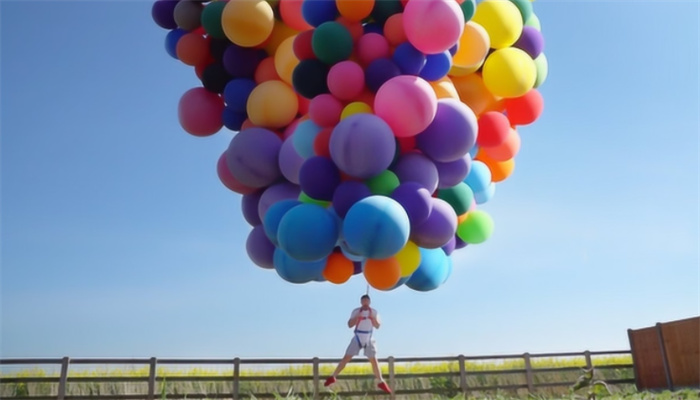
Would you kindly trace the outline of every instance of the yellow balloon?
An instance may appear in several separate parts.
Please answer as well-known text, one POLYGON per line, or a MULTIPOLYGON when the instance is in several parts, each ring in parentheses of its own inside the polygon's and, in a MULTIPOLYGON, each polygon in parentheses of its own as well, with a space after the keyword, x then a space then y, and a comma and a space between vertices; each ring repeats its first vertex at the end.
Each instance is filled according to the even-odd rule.
POLYGON ((300 62, 294 53, 293 48, 294 40, 296 36, 292 36, 284 40, 279 46, 274 54, 274 61, 275 69, 277 73, 283 81, 292 86, 292 78, 294 69, 300 62))
POLYGON ((247 102, 247 108, 248 118, 254 125, 272 129, 281 128, 288 125, 293 121, 297 114, 299 109, 299 101, 297 96, 292 87, 281 81, 277 80, 271 80, 259 84, 251 93, 247 102))
POLYGON ((401 270, 401 277, 405 277, 409 276, 415 272, 420 265, 421 259, 420 252, 418 247, 414 242, 408 241, 404 248, 399 251, 395 256, 395 257, 399 263, 401 270))
POLYGON ((453 77, 452 81, 461 101, 471 108, 474 113, 478 116, 490 109, 497 100, 494 96, 488 89, 484 83, 481 75, 477 73, 473 73, 465 76, 453 77))
POLYGON ((455 87, 450 78, 446 76, 436 81, 431 81, 427 82, 431 85, 438 99, 447 98, 451 98, 459 100, 459 95, 455 87))
POLYGON ((490 39, 486 30, 480 25, 472 21, 468 21, 465 26, 464 31, 460 39, 458 49, 453 58, 453 65, 450 71, 450 75, 455 76, 463 76, 477 71, 483 63, 488 53, 490 46, 490 39))
POLYGON ((244 47, 254 47, 259 45, 266 41, 273 31, 274 25, 274 14, 271 6, 266 0, 231 0, 225 5, 222 15, 222 28, 227 38, 237 45, 244 47))
POLYGON ((536 81, 537 75, 537 69, 535 64, 531 57, 524 51, 516 48, 507 48, 505 49, 497 50, 490 55, 484 64, 483 71, 483 79, 486 86, 493 95, 505 98, 513 98, 522 96, 532 89, 536 81))
POLYGON ((283 41, 288 38, 294 36, 299 33, 285 24, 278 20, 274 20, 274 27, 271 35, 265 44, 264 48, 267 53, 271 55, 275 54, 278 48, 283 41))
POLYGON ((510 0, 485 0, 478 4, 472 20, 485 28, 490 38, 490 46, 495 49, 500 49, 508 47, 514 44, 520 36, 523 28, 522 16, 518 8, 510 0))
POLYGON ((343 110, 341 114, 341 120, 346 118, 352 115, 362 113, 373 113, 372 108, 367 104, 363 102, 354 102, 347 105, 343 110))

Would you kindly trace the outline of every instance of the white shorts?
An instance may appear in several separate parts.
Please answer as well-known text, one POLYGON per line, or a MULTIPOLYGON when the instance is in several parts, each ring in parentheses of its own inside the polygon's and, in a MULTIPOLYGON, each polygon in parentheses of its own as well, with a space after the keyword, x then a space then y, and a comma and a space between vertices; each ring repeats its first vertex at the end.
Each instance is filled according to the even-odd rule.
POLYGON ((369 358, 376 358, 376 343, 374 339, 370 337, 366 342, 363 347, 360 343, 357 336, 353 336, 346 350, 346 355, 356 356, 359 355, 360 349, 364 349, 364 355, 369 358))

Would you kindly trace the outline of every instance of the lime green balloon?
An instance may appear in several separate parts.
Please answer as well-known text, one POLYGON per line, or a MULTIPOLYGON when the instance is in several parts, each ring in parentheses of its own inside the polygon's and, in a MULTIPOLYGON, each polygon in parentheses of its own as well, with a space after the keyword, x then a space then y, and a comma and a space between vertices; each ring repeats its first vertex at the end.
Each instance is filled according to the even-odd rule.
POLYGON ((201 23, 207 34, 214 38, 226 38, 221 22, 223 10, 227 3, 222 1, 217 1, 211 2, 203 9, 201 16, 201 23))
POLYGON ((476 7, 476 1, 474 0, 464 0, 460 5, 460 7, 464 15, 465 22, 471 20, 475 13, 476 7))
POLYGON ((525 21, 524 25, 532 27, 538 30, 539 31, 541 31, 541 24, 539 19, 536 14, 532 13, 529 18, 525 21))
POLYGON ((365 183, 369 188, 371 192, 375 195, 379 195, 390 196, 393 192, 400 184, 399 178, 391 171, 385 170, 380 174, 366 181, 365 183))
POLYGON ((457 185, 450 188, 442 189, 438 190, 438 197, 450 204, 455 211, 457 215, 462 215, 468 211, 474 199, 474 195, 472 190, 466 183, 462 182, 457 185))
POLYGON ((306 204, 314 204, 326 208, 331 204, 329 203, 331 202, 314 199, 310 197, 302 191, 299 196, 298 200, 306 204))
POLYGON ((522 16, 522 19, 524 23, 530 19, 533 14, 533 8, 531 0, 510 0, 519 10, 522 16))
POLYGON ((494 228, 494 224, 490 215, 483 211, 479 210, 473 210, 468 213, 465 220, 460 224, 458 225, 457 234, 460 239, 469 244, 479 244, 489 239, 493 232, 494 228))
POLYGON ((548 62, 546 57, 544 53, 542 53, 534 60, 536 68, 536 79, 535 83, 534 88, 538 88, 540 86, 546 81, 548 74, 548 62))
POLYGON ((348 29, 339 23, 330 21, 323 23, 314 30, 312 37, 312 48, 314 53, 319 60, 329 65, 333 65, 341 61, 347 60, 351 56, 353 48, 353 39, 348 29))

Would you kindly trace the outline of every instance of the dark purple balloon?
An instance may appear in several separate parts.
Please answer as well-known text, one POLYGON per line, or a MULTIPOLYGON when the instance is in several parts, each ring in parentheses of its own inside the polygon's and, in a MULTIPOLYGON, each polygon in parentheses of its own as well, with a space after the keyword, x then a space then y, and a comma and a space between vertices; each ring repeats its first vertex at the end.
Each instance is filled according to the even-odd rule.
POLYGON ((367 86, 372 92, 376 93, 381 86, 387 81, 397 76, 401 75, 401 71, 397 65, 391 60, 387 58, 379 58, 371 62, 366 69, 365 74, 365 81, 367 86))
POLYGON ((152 10, 152 17, 155 23, 161 27, 165 29, 174 29, 178 27, 177 23, 175 22, 174 15, 174 11, 177 4, 179 0, 158 0, 153 3, 152 10))
POLYGON ((541 32, 535 28, 530 26, 525 26, 523 29, 520 37, 513 46, 526 52, 533 59, 537 58, 544 50, 544 38, 541 32))
POLYGON ((454 252, 456 245, 456 240, 454 235, 448 242, 448 243, 443 246, 442 247, 443 252, 444 251, 446 255, 450 255, 454 252))
POLYGON ((391 193, 391 198, 397 201, 403 207, 407 214, 412 227, 419 225, 426 221, 432 209, 432 198, 430 192, 420 184, 415 182, 408 182, 400 185, 391 193))
POLYGON ((371 196, 373 194, 370 190, 364 183, 356 181, 345 181, 338 186, 335 191, 332 198, 333 207, 339 217, 344 218, 348 211, 355 203, 364 198, 371 196))
POLYGON ((333 199, 334 193, 341 181, 340 172, 332 160, 326 157, 319 156, 315 156, 306 160, 302 166, 299 175, 301 190, 310 197, 317 200, 330 201, 333 199))
POLYGON ((393 172, 397 175, 401 183, 411 182, 415 182, 420 184, 428 190, 432 195, 438 187, 438 173, 437 168, 433 162, 427 157, 418 152, 411 152, 401 156, 396 164, 393 168, 393 172))
POLYGON ((279 153, 282 143, 281 139, 273 132, 264 128, 252 127, 241 131, 233 137, 228 147, 226 161, 231 174, 241 183, 252 188, 261 188, 271 184, 280 178, 281 174, 278 164, 279 153))
POLYGON ((286 139, 282 145, 280 150, 278 164, 282 174, 289 181, 296 184, 299 184, 299 176, 300 170, 305 160, 296 151, 294 147, 292 138, 291 136, 286 139))
POLYGON ((262 53, 259 50, 251 48, 244 48, 234 44, 231 44, 225 51, 223 57, 223 64, 228 73, 237 78, 253 78, 257 67, 260 62, 264 57, 262 53))
POLYGON ((357 261, 353 261, 353 266, 354 268, 353 275, 355 275, 359 274, 363 272, 362 265, 362 263, 357 261))
POLYGON ((467 243, 457 236, 455 236, 455 250, 458 250, 467 247, 467 243))
POLYGON ((446 98, 438 100, 436 116, 428 127, 416 137, 416 145, 425 155, 438 162, 449 162, 457 160, 470 152, 476 143, 478 128, 477 117, 469 106, 456 99, 446 98))
POLYGON ((446 163, 434 162, 438 172, 439 181, 438 188, 440 189, 444 189, 452 187, 464 181, 468 174, 471 167, 471 156, 468 154, 463 157, 455 161, 446 163))
POLYGON ((269 269, 274 269, 273 257, 275 249, 275 247, 266 235, 262 226, 263 225, 257 225, 249 234, 246 243, 246 250, 249 257, 255 264, 262 268, 269 269))
POLYGON ((258 206, 258 213, 261 220, 263 220, 268 209, 274 204, 282 200, 293 199, 298 199, 301 191, 299 186, 286 181, 284 182, 277 183, 267 188, 262 194, 258 206))
POLYGON ((446 202, 440 199, 432 198, 433 206, 430 214, 427 220, 421 224, 411 229, 411 240, 420 247, 431 249, 440 248, 448 243, 455 235, 457 227, 457 216, 453 208, 446 202))
POLYGON ((245 219, 251 226, 256 226, 261 224, 262 222, 259 215, 258 208, 261 197, 264 191, 262 190, 255 191, 256 192, 242 196, 241 205, 242 212, 245 219))

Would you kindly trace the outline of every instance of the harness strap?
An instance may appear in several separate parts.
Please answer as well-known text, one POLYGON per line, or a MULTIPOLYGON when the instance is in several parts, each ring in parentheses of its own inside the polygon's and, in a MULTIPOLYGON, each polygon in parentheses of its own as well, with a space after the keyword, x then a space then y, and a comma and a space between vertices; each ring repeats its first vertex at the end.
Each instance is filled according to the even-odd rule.
MULTIPOLYGON (((356 325, 354 332, 355 334, 355 338, 360 348, 365 348, 369 342, 369 339, 363 346, 362 342, 359 337, 358 333, 361 334, 369 334, 371 340, 371 335, 373 331, 373 328, 368 331, 360 330, 359 330, 356 325)), ((360 316, 359 319, 362 320, 367 320, 371 318, 367 317, 364 317, 360 316)), ((371 308, 368 310, 370 317, 371 315, 372 309, 371 308)), ((360 313, 364 312, 361 309, 359 313, 360 313)))

